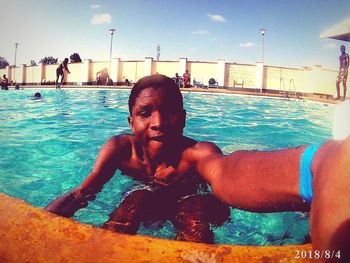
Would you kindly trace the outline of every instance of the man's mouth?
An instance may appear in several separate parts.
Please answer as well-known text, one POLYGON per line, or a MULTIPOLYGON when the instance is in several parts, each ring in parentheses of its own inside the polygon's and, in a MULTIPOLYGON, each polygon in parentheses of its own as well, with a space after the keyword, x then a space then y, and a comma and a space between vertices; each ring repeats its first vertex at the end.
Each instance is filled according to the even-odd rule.
POLYGON ((161 136, 153 136, 149 138, 149 142, 150 141, 165 142, 167 140, 167 136, 163 135, 159 135, 161 136))

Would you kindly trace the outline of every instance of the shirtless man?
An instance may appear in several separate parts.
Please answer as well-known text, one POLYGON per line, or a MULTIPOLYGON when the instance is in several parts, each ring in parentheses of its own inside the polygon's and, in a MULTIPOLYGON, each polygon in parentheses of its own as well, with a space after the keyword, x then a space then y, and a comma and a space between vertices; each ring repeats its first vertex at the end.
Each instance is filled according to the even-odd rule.
POLYGON ((339 71, 338 76, 336 82, 337 95, 336 100, 338 100, 341 98, 340 95, 340 82, 344 83, 343 84, 343 96, 342 100, 345 100, 346 96, 347 87, 346 85, 348 73, 349 63, 349 56, 346 52, 345 54, 345 46, 343 45, 341 45, 340 50, 341 51, 341 55, 339 56, 339 60, 340 64, 339 67, 339 71))
POLYGON ((8 84, 9 86, 8 82, 8 78, 6 77, 6 73, 5 75, 4 73, 3 78, 1 82, 1 89, 8 90, 8 84))
POLYGON ((58 88, 62 85, 64 78, 64 69, 67 73, 71 73, 70 72, 68 69, 68 58, 65 58, 63 62, 59 64, 58 68, 56 70, 56 80, 55 85, 56 83, 56 88, 58 88), (58 80, 61 75, 61 81, 59 85, 58 84, 58 80))
MULTIPOLYGON (((87 201, 93 199, 95 195, 113 175, 116 169, 120 169, 123 173, 162 190, 155 195, 150 189, 151 202, 144 203, 157 206, 157 200, 165 200, 160 210, 163 214, 172 206, 169 198, 183 196, 178 186, 184 187, 185 194, 194 192, 190 190, 194 182, 198 182, 197 174, 210 183, 214 195, 236 208, 257 212, 300 211, 311 211, 311 234, 313 249, 323 251, 335 251, 334 255, 339 255, 343 261, 350 258, 349 251, 346 246, 350 243, 350 197, 348 193, 350 178, 350 137, 342 141, 328 141, 320 145, 304 146, 273 151, 237 151, 225 156, 217 146, 209 142, 197 142, 182 135, 182 131, 185 125, 185 112, 182 106, 182 98, 173 80, 160 75, 144 77, 134 86, 129 99, 130 118, 129 123, 134 135, 120 135, 111 138, 102 149, 97 159, 94 169, 82 185, 50 204, 46 210, 65 216, 72 216, 76 210, 87 205, 87 201)), ((129 233, 135 233, 140 219, 135 221, 129 219, 139 206, 130 206, 132 214, 125 213, 118 207, 104 227, 118 231, 118 227, 131 229, 129 233)), ((197 204, 202 204, 202 198, 196 198, 194 202, 188 202, 186 213, 176 213, 182 216, 182 222, 196 222, 195 227, 207 218, 197 204)), ((197 233, 206 233, 208 218, 197 233)), ((136 199, 147 200, 142 198, 143 193, 136 191, 136 199)), ((178 229, 191 224, 179 224, 175 222, 178 229)), ((135 203, 131 195, 130 205, 135 203)), ((183 236, 177 239, 194 240, 190 238, 184 239, 183 236)), ((174 217, 180 219, 179 215, 174 217)))
POLYGON ((206 184, 198 174, 196 166, 198 162, 214 153, 221 153, 219 148, 210 143, 196 141, 183 135, 186 113, 183 107, 183 99, 179 88, 171 78, 159 74, 141 78, 133 87, 129 99, 129 108, 130 116, 128 120, 133 134, 123 134, 115 136, 108 140, 99 153, 93 170, 80 186, 55 200, 44 209, 62 216, 71 217, 78 209, 87 206, 87 202, 94 199, 96 195, 117 170, 141 183, 133 190, 128 193, 117 208, 110 214, 110 218, 102 227, 117 232, 134 234, 138 231, 141 221, 156 219, 169 219, 177 229, 177 240, 214 243, 214 239, 209 223, 219 225, 229 218, 229 207, 216 199, 206 192, 206 184))

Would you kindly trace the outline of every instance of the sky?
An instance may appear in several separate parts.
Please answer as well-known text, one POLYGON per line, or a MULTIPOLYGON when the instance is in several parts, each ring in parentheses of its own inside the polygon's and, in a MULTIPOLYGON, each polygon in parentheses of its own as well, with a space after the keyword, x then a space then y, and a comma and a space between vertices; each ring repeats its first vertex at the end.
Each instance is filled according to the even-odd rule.
POLYGON ((146 57, 157 58, 157 46, 160 45, 160 60, 177 60, 182 57, 192 61, 207 61, 216 62, 219 58, 229 62, 252 64, 262 60, 264 37, 264 60, 266 65, 293 67, 320 65, 324 68, 337 69, 339 65, 340 45, 344 44, 349 54, 350 43, 331 39, 320 39, 320 34, 331 26, 350 17, 350 0, 195 0, 70 0, 0 0, 1 18, 0 56, 5 57, 11 65, 15 62, 15 43, 18 43, 16 61, 17 65, 30 64, 31 59, 37 62, 46 56, 53 56, 60 61, 74 53, 78 53, 82 59, 91 59, 99 61, 109 60, 111 39, 109 29, 114 28, 112 57, 124 60, 142 60, 146 57), (263 38, 260 32, 261 28, 268 29, 263 38))

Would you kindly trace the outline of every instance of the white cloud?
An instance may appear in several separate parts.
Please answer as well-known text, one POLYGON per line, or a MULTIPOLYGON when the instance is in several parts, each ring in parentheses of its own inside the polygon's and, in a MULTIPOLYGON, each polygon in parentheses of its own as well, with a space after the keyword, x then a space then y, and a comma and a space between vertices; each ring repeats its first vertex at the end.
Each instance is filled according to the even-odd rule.
POLYGON ((208 14, 208 16, 212 21, 217 22, 225 22, 225 18, 223 16, 215 14, 208 14))
POLYGON ((111 23, 112 19, 111 15, 109 14, 97 14, 93 16, 94 17, 90 20, 90 24, 91 23, 96 25, 97 24, 107 24, 111 23))
POLYGON ((332 42, 334 43, 330 43, 323 46, 323 48, 334 49, 338 47, 336 43, 332 42))
POLYGON ((101 8, 100 7, 100 5, 97 4, 89 6, 93 9, 101 8))
POLYGON ((191 33, 194 34, 199 34, 197 35, 204 34, 208 34, 209 32, 205 30, 198 30, 191 33))
POLYGON ((244 43, 240 43, 240 47, 245 48, 251 48, 257 46, 257 45, 251 42, 248 42, 244 43))

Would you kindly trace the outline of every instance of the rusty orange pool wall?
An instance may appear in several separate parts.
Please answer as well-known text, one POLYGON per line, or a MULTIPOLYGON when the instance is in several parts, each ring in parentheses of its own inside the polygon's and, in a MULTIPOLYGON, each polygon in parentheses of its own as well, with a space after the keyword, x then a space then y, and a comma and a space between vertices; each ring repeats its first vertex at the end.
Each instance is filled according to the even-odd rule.
POLYGON ((195 243, 166 240, 142 236, 133 236, 115 233, 51 214, 41 209, 33 207, 21 200, 0 194, 0 262, 4 263, 31 262, 104 262, 129 262, 209 262, 301 262, 301 259, 295 259, 296 250, 311 250, 311 245, 267 247, 224 245, 210 245, 195 243))

